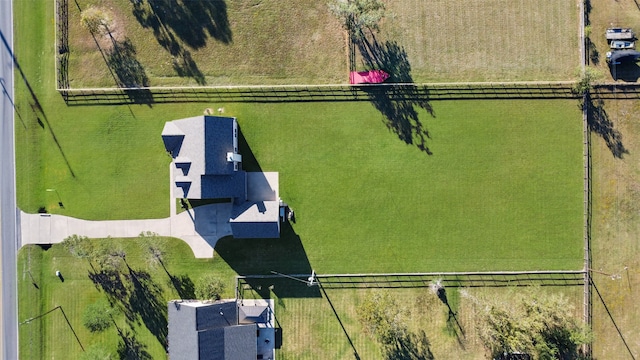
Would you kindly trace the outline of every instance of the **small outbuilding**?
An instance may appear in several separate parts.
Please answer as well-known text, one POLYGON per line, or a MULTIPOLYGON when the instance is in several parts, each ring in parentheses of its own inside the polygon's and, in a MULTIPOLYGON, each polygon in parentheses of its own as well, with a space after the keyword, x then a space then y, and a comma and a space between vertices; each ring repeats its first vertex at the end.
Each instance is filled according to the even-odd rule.
POLYGON ((635 39, 635 35, 632 29, 630 28, 607 28, 606 31, 605 35, 607 40, 609 41, 616 40, 633 40, 635 39))

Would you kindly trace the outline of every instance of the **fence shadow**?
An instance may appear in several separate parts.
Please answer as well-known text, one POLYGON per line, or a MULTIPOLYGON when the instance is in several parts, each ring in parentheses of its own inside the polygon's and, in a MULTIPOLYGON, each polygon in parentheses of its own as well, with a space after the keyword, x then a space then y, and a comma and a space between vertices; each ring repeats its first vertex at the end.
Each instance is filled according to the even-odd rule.
POLYGON ((596 134, 604 140, 607 146, 615 158, 621 158, 630 152, 625 147, 622 141, 622 134, 615 127, 604 108, 604 101, 601 99, 595 99, 589 98, 583 106, 586 106, 587 114, 587 120, 590 131, 596 134))
MULTIPOLYGON (((399 139, 408 144, 415 145, 427 154, 433 155, 426 142, 431 137, 426 127, 420 119, 416 108, 423 108, 434 118, 435 112, 429 102, 429 91, 418 93, 416 86, 385 87, 365 87, 369 94, 370 100, 374 106, 384 117, 384 122, 388 129, 397 135, 399 139)), ((365 34, 361 32, 359 36, 354 37, 354 41, 362 57, 365 66, 370 69, 382 69, 390 75, 389 82, 401 84, 413 84, 414 82, 411 76, 411 67, 405 49, 395 42, 386 41, 382 43, 377 40, 372 32, 365 34)))
MULTIPOLYGON (((554 83, 521 83, 453 84, 389 84, 367 85, 301 85, 279 86, 195 87, 161 87, 139 88, 58 89, 68 106, 87 106, 164 103, 209 103, 213 102, 232 103, 266 103, 343 102, 362 101, 371 102, 371 93, 381 92, 390 101, 421 101, 426 98, 431 100, 496 99, 577 99, 578 95, 573 90, 573 82, 558 82, 554 83)), ((633 89, 629 86, 617 86, 633 98, 639 98, 638 89, 633 89)), ((602 87, 598 87, 601 96, 606 96, 602 87)))

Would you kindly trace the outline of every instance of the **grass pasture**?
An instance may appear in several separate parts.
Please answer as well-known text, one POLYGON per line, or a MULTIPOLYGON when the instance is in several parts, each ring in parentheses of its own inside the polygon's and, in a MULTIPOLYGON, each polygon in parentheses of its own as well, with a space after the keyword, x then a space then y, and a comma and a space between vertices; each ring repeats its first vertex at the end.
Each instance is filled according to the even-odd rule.
MULTIPOLYGON (((280 359, 355 359, 354 352, 362 359, 382 359, 378 344, 365 334, 357 316, 356 309, 365 299, 375 293, 389 292, 404 311, 403 315, 411 333, 418 334, 423 330, 425 336, 415 343, 420 347, 428 348, 436 359, 487 359, 487 354, 478 335, 473 299, 462 297, 457 287, 447 288, 447 299, 456 317, 451 317, 447 308, 429 288, 391 289, 326 289, 317 296, 302 299, 275 297, 275 316, 282 329, 284 338, 282 347, 277 354, 280 359)), ((476 298, 491 302, 509 301, 517 291, 527 291, 522 288, 474 288, 462 290, 476 298)), ((581 287, 577 287, 546 287, 539 290, 551 293, 563 293, 574 307, 575 316, 581 316, 581 287)))
MULTIPOLYGON (((154 86, 175 85, 218 85, 340 83, 348 81, 346 38, 338 22, 329 12, 325 2, 309 0, 291 2, 272 0, 240 1, 149 1, 131 2, 127 0, 78 0, 79 7, 83 10, 92 5, 106 9, 113 19, 113 39, 123 45, 129 40, 129 51, 122 51, 124 60, 111 64, 111 69, 117 79, 139 78, 147 81, 139 81, 138 85, 154 86), (127 63, 133 66, 121 65, 127 63)), ((116 85, 107 63, 113 58, 113 42, 108 35, 98 35, 95 41, 87 30, 80 25, 80 9, 70 0, 69 5, 70 87, 112 87, 116 85), (97 42, 102 50, 98 50, 97 42)))
MULTIPOLYGON (((70 71, 70 87, 111 87, 120 82, 130 86, 291 84, 333 84, 347 82, 348 62, 345 33, 330 13, 324 1, 297 1, 292 4, 273 0, 242 2, 235 1, 156 3, 153 7, 143 0, 137 7, 125 0, 78 0, 79 8, 72 3, 69 7, 70 71), (112 35, 97 35, 95 40, 80 24, 80 10, 92 5, 107 9, 113 20, 112 35), (124 56, 113 56, 114 42, 122 45, 124 56)), ((417 0, 394 0, 386 3, 388 10, 377 39, 385 50, 408 61, 409 74, 405 69, 386 68, 394 75, 391 81, 441 82, 568 80, 575 78, 579 66, 578 13, 577 1, 556 1, 550 0, 520 1, 442 0, 426 2, 417 0), (398 47, 388 46, 387 41, 398 47)), ((357 68, 368 68, 357 55, 357 68)))
POLYGON ((16 126, 17 195, 20 209, 32 213, 44 206, 48 211, 91 220, 157 218, 168 216, 168 159, 159 136, 166 121, 202 113, 205 108, 225 107, 225 114, 238 117, 247 145, 244 159, 254 157, 261 170, 280 172, 280 194, 296 211, 299 222, 293 226, 304 254, 315 269, 323 273, 362 272, 408 272, 486 270, 579 269, 582 257, 582 122, 574 100, 466 101, 431 102, 435 118, 414 103, 403 103, 401 108, 374 98, 374 104, 365 102, 250 104, 195 103, 118 106, 68 106, 53 89, 55 82, 48 55, 52 56, 53 29, 36 20, 52 16, 53 8, 43 3, 16 4, 16 32, 38 42, 17 42, 16 57, 34 93, 29 92, 23 81, 16 81, 16 103, 19 116, 16 126), (420 151, 418 127, 432 156, 420 151), (375 106, 394 116, 384 117, 375 106), (66 208, 58 208, 59 199, 66 208))
POLYGON ((621 359, 628 359, 638 355, 640 350, 640 342, 637 335, 640 316, 637 305, 637 300, 640 293, 640 261, 637 256, 640 249, 637 236, 640 231, 640 158, 640 118, 638 114, 640 102, 636 100, 611 100, 604 103, 605 118, 611 130, 610 138, 620 142, 625 150, 620 157, 614 157, 606 140, 596 133, 592 133, 593 183, 593 234, 592 238, 593 268, 593 281, 598 291, 593 290, 593 324, 595 336, 594 349, 594 358, 621 359))
POLYGON ((398 46, 401 57, 407 56, 411 78, 414 82, 461 82, 494 81, 572 80, 580 63, 578 31, 578 1, 534 0, 491 0, 438 0, 432 1, 410 0, 387 1, 387 17, 383 20, 378 40, 382 45, 387 41, 398 46))

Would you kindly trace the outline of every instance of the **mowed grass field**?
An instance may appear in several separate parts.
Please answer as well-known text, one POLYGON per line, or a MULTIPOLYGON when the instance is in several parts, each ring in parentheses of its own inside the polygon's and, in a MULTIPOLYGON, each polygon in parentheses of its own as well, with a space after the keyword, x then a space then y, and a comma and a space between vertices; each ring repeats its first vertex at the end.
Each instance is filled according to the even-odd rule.
POLYGON ((113 38, 120 43, 129 40, 135 52, 130 59, 138 62, 146 75, 150 86, 177 85, 307 84, 312 83, 336 84, 348 82, 346 36, 339 23, 330 13, 325 2, 310 0, 292 2, 272 0, 236 1, 169 1, 153 2, 154 7, 142 0, 138 9, 128 0, 78 0, 79 8, 71 1, 69 5, 70 87, 113 87, 117 85, 107 66, 113 44, 108 35, 95 36, 102 52, 89 32, 81 26, 80 11, 92 6, 105 9, 113 20, 113 38))
POLYGON ((419 112, 419 119, 432 135, 428 145, 434 154, 430 156, 401 141, 384 126, 382 116, 365 103, 353 104, 343 107, 337 104, 308 104, 302 107, 276 105, 244 106, 237 113, 243 133, 262 169, 280 171, 280 194, 296 211, 297 222, 293 227, 301 238, 311 263, 319 272, 393 272, 508 269, 576 269, 581 267, 582 219, 582 151, 579 112, 572 101, 516 101, 512 102, 466 101, 462 102, 434 102, 435 118, 419 112))
POLYGON ((636 100, 610 100, 603 105, 614 139, 619 140, 625 150, 621 158, 614 157, 603 138, 596 133, 592 133, 593 183, 593 234, 592 239, 593 269, 599 271, 593 273, 594 290, 593 295, 594 312, 593 325, 595 335, 594 354, 595 358, 620 359, 627 359, 637 355, 640 350, 640 341, 637 335, 640 322, 637 300, 640 293, 640 268, 638 234, 640 230, 640 119, 638 115, 640 108, 640 102, 636 100))
MULTIPOLYGON (((433 103, 436 118, 420 111, 419 118, 432 135, 427 143, 433 155, 421 151, 414 145, 408 145, 385 127, 383 116, 368 102, 258 105, 240 104, 211 104, 215 108, 221 105, 229 115, 238 116, 242 132, 261 169, 280 172, 280 196, 295 209, 298 221, 294 226, 313 265, 321 272, 379 272, 529 269, 576 269, 580 267, 582 235, 582 168, 581 121, 573 101, 466 101, 433 103)), ((18 156, 38 154, 43 166, 37 169, 18 157, 20 207, 32 212, 45 205, 50 212, 88 219, 148 218, 168 216, 168 156, 164 153, 159 135, 165 121, 201 113, 202 106, 157 105, 152 108, 136 107, 114 107, 69 108, 64 118, 49 118, 50 125, 58 132, 57 139, 70 164, 68 168, 50 133, 32 120, 26 132, 18 126, 18 156), (75 112, 94 111, 95 116, 88 122, 72 120, 75 112), (57 197, 45 188, 56 188, 66 208, 57 207, 57 197), (39 135, 40 142, 27 141, 33 132, 39 135)))
POLYGON ((461 82, 494 81, 570 80, 576 77, 580 63, 579 48, 579 9, 577 0, 560 1, 552 0, 436 0, 432 1, 410 0, 385 1, 388 11, 377 40, 383 45, 386 40, 395 44, 406 53, 411 70, 410 74, 415 82, 461 82))

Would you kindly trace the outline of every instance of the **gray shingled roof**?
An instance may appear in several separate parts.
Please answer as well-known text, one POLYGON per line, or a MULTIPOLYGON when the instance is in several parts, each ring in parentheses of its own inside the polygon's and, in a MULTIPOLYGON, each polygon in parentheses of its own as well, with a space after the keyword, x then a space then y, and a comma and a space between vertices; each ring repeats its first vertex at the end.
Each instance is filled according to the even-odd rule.
POLYGON ((198 335, 196 329, 196 308, 191 306, 183 306, 184 303, 174 302, 169 302, 168 307, 168 347, 169 357, 171 360, 190 359, 198 359, 198 335))
POLYGON ((637 61, 640 57, 640 52, 633 50, 620 50, 618 51, 613 51, 611 55, 610 60, 612 63, 621 62, 633 62, 637 61))
MULTIPOLYGON (((193 199, 230 198, 239 193, 236 188, 242 188, 244 194, 240 194, 243 202, 246 197, 246 179, 241 177, 235 179, 244 183, 232 186, 228 184, 226 188, 232 189, 233 194, 222 194, 225 188, 221 188, 217 193, 211 194, 207 185, 202 183, 203 179, 210 181, 210 176, 230 176, 242 171, 235 171, 233 162, 227 161, 227 152, 237 153, 237 136, 236 119, 231 117, 205 116, 199 116, 166 122, 164 127, 162 136, 165 147, 174 157, 174 178, 177 188, 179 196, 193 199)), ((226 180, 220 180, 221 184, 226 180)))
POLYGON ((211 303, 195 302, 169 302, 168 308, 169 312, 169 331, 168 336, 170 360, 192 359, 207 360, 252 360, 257 358, 257 337, 256 332, 257 328, 256 324, 238 325, 237 304, 235 300, 225 300, 211 303))
POLYGON ((237 238, 278 238, 280 234, 279 201, 259 201, 257 202, 248 202, 234 207, 234 213, 230 221, 233 236, 237 238))
POLYGON ((228 175, 234 173, 234 166, 232 162, 228 162, 226 157, 228 152, 232 152, 237 153, 238 149, 234 147, 233 141, 234 135, 234 126, 235 118, 221 117, 204 116, 204 143, 206 155, 205 158, 205 170, 204 174, 221 175, 228 175))
POLYGON ((246 172, 242 171, 238 171, 231 175, 205 176, 201 176, 201 192, 202 198, 210 199, 229 198, 234 198, 237 203, 241 203, 246 201, 246 172))

